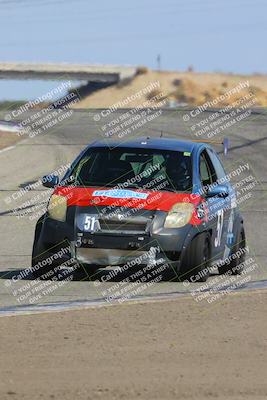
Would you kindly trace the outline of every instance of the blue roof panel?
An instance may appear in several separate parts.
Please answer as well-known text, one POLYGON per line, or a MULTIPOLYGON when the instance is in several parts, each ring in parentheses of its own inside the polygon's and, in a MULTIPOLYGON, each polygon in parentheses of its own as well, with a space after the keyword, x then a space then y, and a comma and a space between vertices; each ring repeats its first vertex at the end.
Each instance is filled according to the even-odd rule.
POLYGON ((138 148, 159 149, 165 150, 184 151, 192 152, 193 150, 203 146, 205 143, 181 140, 169 138, 139 137, 124 142, 108 140, 97 141, 93 143, 90 147, 107 147, 111 148, 116 147, 138 148))

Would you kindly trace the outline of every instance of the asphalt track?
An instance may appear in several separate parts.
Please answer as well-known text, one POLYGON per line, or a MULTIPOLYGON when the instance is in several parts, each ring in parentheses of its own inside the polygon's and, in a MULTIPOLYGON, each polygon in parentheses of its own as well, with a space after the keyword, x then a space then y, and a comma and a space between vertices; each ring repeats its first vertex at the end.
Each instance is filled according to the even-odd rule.
MULTIPOLYGON (((24 205, 26 216, 20 217, 14 209, 34 198, 34 203, 45 206, 45 196, 49 190, 41 187, 29 191, 19 198, 17 192, 29 184, 35 182, 42 176, 67 164, 90 142, 103 137, 103 128, 107 123, 125 114, 125 110, 114 112, 108 117, 102 117, 99 110, 84 111, 74 110, 69 117, 52 128, 32 138, 26 137, 15 146, 0 152, 0 199, 1 203, 0 218, 1 247, 0 254, 0 315, 8 315, 16 313, 39 312, 107 304, 104 296, 115 282, 96 284, 109 270, 101 270, 96 278, 88 279, 82 275, 77 277, 72 281, 67 281, 41 298, 36 304, 29 304, 29 299, 23 296, 31 282, 24 279, 14 282, 17 275, 30 265, 31 251, 34 231, 36 208, 24 205)), ((247 236, 247 242, 256 267, 250 275, 250 280, 239 288, 256 288, 265 287, 267 278, 266 258, 267 252, 266 239, 267 217, 267 180, 266 173, 267 137, 266 132, 267 116, 264 111, 259 110, 244 119, 223 130, 222 134, 216 136, 213 140, 220 140, 226 136, 230 138, 230 153, 224 161, 227 171, 236 170, 239 165, 249 165, 249 169, 233 180, 237 182, 251 175, 256 183, 248 190, 251 194, 241 205, 247 236)), ((195 123, 210 116, 212 112, 204 112, 187 122, 183 120, 184 115, 188 115, 188 111, 164 110, 161 114, 127 136, 139 135, 144 136, 165 136, 196 140, 196 130, 190 129, 195 123)), ((165 271, 162 280, 141 292, 137 298, 132 297, 131 300, 150 300, 183 295, 196 288, 198 284, 187 287, 171 279, 169 271, 165 271)), ((0 113, 0 119, 4 119, 4 113, 0 113)), ((203 135, 197 138, 207 138, 203 135)))

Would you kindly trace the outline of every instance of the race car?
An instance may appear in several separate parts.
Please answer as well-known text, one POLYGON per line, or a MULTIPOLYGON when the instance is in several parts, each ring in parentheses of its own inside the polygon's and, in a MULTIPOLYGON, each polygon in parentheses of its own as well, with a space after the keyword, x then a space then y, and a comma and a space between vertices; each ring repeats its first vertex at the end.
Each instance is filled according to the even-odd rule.
POLYGON ((86 147, 74 161, 62 179, 55 175, 46 175, 43 179, 44 186, 54 188, 45 213, 38 221, 36 225, 32 257, 32 273, 38 276, 46 270, 72 259, 91 273, 107 266, 122 265, 135 259, 139 260, 140 264, 163 262, 167 263, 176 271, 178 279, 193 282, 204 282, 208 277, 211 269, 215 264, 221 273, 241 274, 245 253, 245 237, 244 222, 237 205, 236 195, 217 154, 209 143, 204 143, 166 138, 156 138, 142 137, 125 142, 97 141, 86 147))

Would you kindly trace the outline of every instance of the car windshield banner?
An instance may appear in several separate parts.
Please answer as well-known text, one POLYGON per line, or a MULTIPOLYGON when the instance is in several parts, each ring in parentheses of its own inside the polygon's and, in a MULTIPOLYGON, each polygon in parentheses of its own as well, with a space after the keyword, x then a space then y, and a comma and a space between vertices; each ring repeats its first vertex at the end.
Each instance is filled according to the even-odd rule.
POLYGON ((145 199, 148 197, 148 193, 143 193, 130 190, 114 189, 112 190, 97 190, 92 193, 93 196, 101 196, 113 198, 128 198, 145 199))

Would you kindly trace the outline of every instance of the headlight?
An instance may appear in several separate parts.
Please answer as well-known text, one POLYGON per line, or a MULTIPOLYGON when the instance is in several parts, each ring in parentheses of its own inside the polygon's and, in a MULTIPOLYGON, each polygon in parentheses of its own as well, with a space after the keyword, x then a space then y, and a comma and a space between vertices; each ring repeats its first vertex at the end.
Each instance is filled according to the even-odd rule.
POLYGON ((194 205, 190 203, 176 203, 171 209, 168 214, 165 221, 164 226, 166 228, 177 228, 182 227, 187 224, 190 220, 194 209, 194 205))
POLYGON ((67 198, 64 196, 56 195, 52 195, 49 202, 48 207, 48 213, 51 218, 60 221, 64 222, 66 219, 67 202, 67 198))

